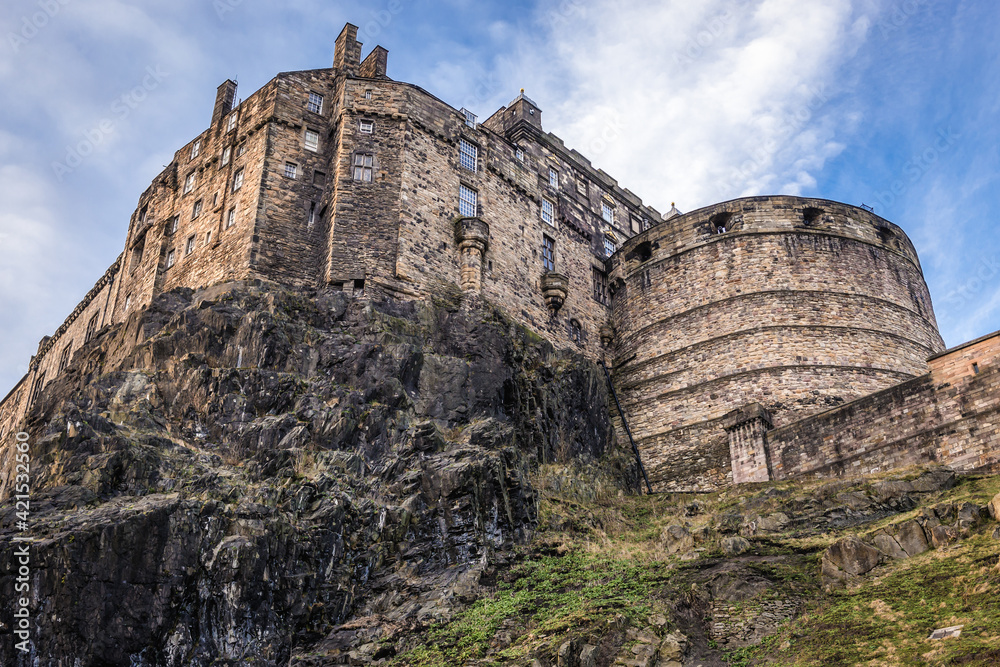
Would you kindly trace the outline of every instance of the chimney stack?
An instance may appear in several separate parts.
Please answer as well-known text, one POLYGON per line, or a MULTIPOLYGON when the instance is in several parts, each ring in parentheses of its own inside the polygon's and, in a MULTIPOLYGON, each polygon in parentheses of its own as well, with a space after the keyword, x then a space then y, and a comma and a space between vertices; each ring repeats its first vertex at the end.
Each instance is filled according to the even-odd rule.
POLYGON ((361 43, 357 41, 357 26, 347 23, 336 40, 333 67, 338 73, 344 73, 351 77, 357 75, 361 57, 361 43))
POLYGON ((237 88, 237 83, 231 80, 227 80, 218 87, 212 119, 212 128, 217 124, 232 110, 237 88))

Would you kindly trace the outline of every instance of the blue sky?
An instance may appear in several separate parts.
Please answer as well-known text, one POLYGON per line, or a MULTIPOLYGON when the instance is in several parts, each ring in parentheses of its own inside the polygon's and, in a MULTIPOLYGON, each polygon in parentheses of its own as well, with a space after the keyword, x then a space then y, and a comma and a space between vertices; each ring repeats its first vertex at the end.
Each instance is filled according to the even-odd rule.
POLYGON ((662 212, 674 201, 683 212, 740 195, 788 193, 866 204, 905 229, 919 251, 944 339, 949 346, 1000 329, 1000 187, 1000 56, 993 37, 1000 33, 1000 12, 993 0, 661 0, 653 2, 554 0, 507 2, 380 0, 368 2, 225 0, 5 0, 0 11, 0 375, 0 395, 23 374, 40 338, 54 330, 121 251, 128 221, 139 195, 180 146, 208 126, 217 84, 237 77, 244 98, 279 72, 329 66, 335 38, 347 20, 359 26, 365 54, 378 43, 389 49, 389 76, 420 85, 456 107, 466 106, 484 118, 524 89, 543 109, 544 125, 662 212))

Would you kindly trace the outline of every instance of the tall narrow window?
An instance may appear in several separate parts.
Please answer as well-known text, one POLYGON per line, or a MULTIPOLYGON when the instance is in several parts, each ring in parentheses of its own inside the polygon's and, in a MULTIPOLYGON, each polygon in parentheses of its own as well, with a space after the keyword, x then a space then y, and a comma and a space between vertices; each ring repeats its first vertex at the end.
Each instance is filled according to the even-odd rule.
POLYGON ((611 257, 617 250, 617 245, 614 240, 614 239, 606 235, 604 237, 604 248, 606 257, 611 257))
POLYGON ((246 142, 244 141, 237 146, 236 155, 238 157, 242 156, 246 151, 246 142))
POLYGON ((129 268, 134 271, 140 264, 142 258, 145 239, 145 234, 141 239, 136 242, 131 251, 130 257, 129 268))
POLYGON ((244 169, 240 168, 234 176, 232 192, 238 191, 241 188, 243 183, 244 169))
POLYGON ((130 309, 131 299, 131 295, 129 294, 130 295, 126 295, 124 307, 124 309, 126 312, 130 309))
POLYGON ((166 258, 166 268, 168 269, 175 265, 176 258, 176 254, 175 250, 170 249, 167 253, 166 258))
POLYGON ((284 174, 286 178, 292 179, 296 179, 297 173, 297 165, 293 163, 286 162, 285 167, 284 174))
POLYGON ((63 349, 61 353, 59 362, 58 367, 58 371, 61 372, 69 365, 71 357, 72 349, 72 340, 63 349))
POLYGON ((229 164, 230 160, 232 147, 230 146, 226 146, 223 152, 221 162, 221 166, 225 166, 229 164))
POLYGON ((194 251, 196 239, 195 235, 191 235, 187 240, 185 247, 185 255, 190 255, 194 251))
POLYGON ((592 268, 593 280, 593 296, 595 300, 605 305, 609 305, 608 283, 606 274, 596 268, 592 268))
POLYGON ((583 342, 582 337, 582 327, 579 321, 575 319, 571 319, 569 324, 570 336, 570 340, 578 344, 583 342))
POLYGON ((601 201, 602 209, 602 218, 610 224, 614 224, 614 207, 606 201, 601 201))
POLYGON ((195 184, 196 178, 196 172, 192 172, 186 177, 183 190, 184 194, 190 193, 193 189, 195 184))
POLYGON ((205 244, 206 246, 210 244, 212 236, 212 231, 207 231, 205 237, 205 244))
POLYGON ((43 371, 36 379, 31 393, 30 402, 34 402, 38 397, 44 387, 45 383, 45 374, 43 371))
POLYGON ((368 134, 372 134, 374 125, 373 121, 369 120, 361 120, 359 124, 359 129, 361 133, 368 134))
POLYGON ((90 341, 95 335, 97 330, 99 314, 94 314, 89 320, 86 328, 85 339, 85 343, 90 341))
POLYGON ((306 130, 304 144, 306 149, 315 152, 319 150, 319 133, 312 130, 306 130))
POLYGON ((459 212, 462 217, 477 217, 478 195, 477 191, 464 185, 460 185, 459 212))
POLYGON ((313 227, 315 223, 316 219, 316 202, 310 202, 310 206, 308 218, 308 227, 313 227))
POLYGON ((190 158, 193 159, 197 158, 200 154, 201 144, 201 139, 196 140, 192 146, 190 158))
POLYGON ((354 161, 354 180, 366 182, 371 182, 373 179, 373 154, 356 154, 354 161))
POLYGON ((549 184, 551 187, 558 188, 559 183, 558 172, 550 167, 549 170, 549 184))
POLYGON ((371 91, 370 89, 365 91, 365 95, 364 95, 366 100, 371 100, 372 98, 372 89, 371 91))
POLYGON ((306 108, 313 113, 321 114, 323 109, 323 96, 317 93, 311 92, 310 91, 306 108))
POLYGON ((459 142, 460 164, 464 168, 474 172, 477 171, 478 151, 478 147, 466 140, 460 138, 459 142))
POLYGON ((236 218, 236 208, 230 208, 227 215, 226 224, 226 228, 230 228, 235 224, 236 218))
POLYGON ((515 158, 522 162, 524 161, 524 154, 523 150, 519 147, 515 149, 515 158))
POLYGON ((543 266, 546 271, 555 271, 555 239, 543 234, 542 255, 543 266))
POLYGON ((167 227, 167 234, 173 234, 177 232, 179 225, 179 215, 174 215, 170 220, 167 227))
POLYGON ((226 131, 227 133, 232 131, 236 128, 236 124, 238 116, 238 112, 232 112, 228 118, 226 131))
POLYGON ((199 217, 202 211, 203 205, 203 200, 199 200, 194 203, 192 213, 192 219, 195 219, 199 217))
POLYGON ((555 225, 554 210, 553 203, 547 199, 543 199, 541 206, 541 217, 543 221, 550 225, 555 225))

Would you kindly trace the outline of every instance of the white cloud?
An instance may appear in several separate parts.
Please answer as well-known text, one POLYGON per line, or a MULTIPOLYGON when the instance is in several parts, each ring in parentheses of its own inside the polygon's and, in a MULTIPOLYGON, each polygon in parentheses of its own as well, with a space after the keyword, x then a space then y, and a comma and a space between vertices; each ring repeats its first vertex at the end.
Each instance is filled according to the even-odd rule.
POLYGON ((767 193, 800 193, 814 186, 824 164, 844 148, 836 139, 838 131, 856 126, 858 118, 833 104, 839 67, 854 54, 872 23, 864 11, 871 3, 847 0, 780 0, 622 3, 610 0, 584 4, 561 0, 541 7, 538 20, 548 35, 545 41, 522 45, 513 77, 521 77, 544 111, 546 126, 646 200, 664 211, 673 200, 686 210, 736 196, 767 193))

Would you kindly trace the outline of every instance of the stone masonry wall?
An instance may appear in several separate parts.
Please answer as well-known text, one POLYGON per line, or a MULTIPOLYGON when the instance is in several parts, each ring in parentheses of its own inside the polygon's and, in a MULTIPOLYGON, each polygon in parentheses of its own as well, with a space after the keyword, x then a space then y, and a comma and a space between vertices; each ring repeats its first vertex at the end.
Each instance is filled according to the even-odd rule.
POLYGON ((854 476, 928 463, 949 465, 958 470, 997 469, 1000 465, 1000 336, 999 332, 930 358, 930 373, 842 406, 768 432, 767 443, 773 478, 780 479, 797 476, 854 476))

